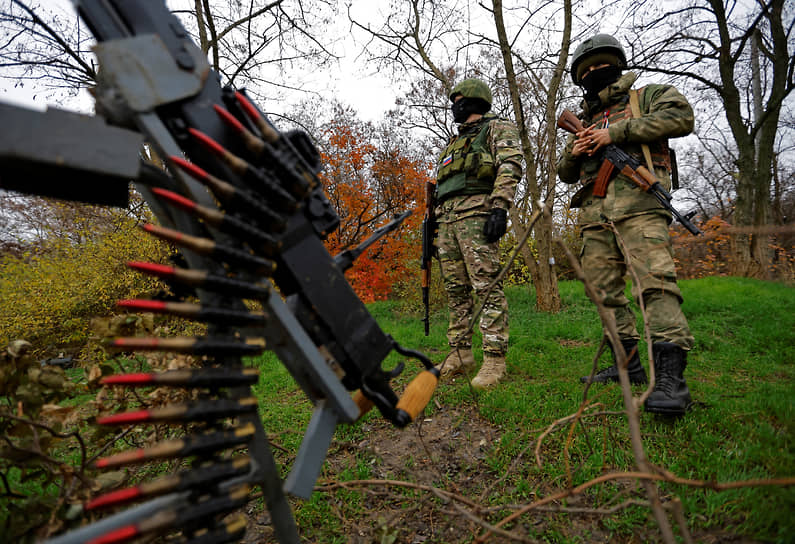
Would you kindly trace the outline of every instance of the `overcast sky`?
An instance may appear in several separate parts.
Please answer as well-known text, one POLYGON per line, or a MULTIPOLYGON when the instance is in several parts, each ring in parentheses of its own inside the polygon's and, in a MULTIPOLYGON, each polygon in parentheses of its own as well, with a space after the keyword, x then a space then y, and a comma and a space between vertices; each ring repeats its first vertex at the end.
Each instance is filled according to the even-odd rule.
MULTIPOLYGON (((329 94, 356 108, 363 120, 373 120, 381 116, 393 106, 397 94, 389 78, 384 74, 379 74, 374 67, 367 67, 362 56, 363 38, 355 39, 347 17, 343 11, 335 22, 335 32, 343 38, 333 45, 334 52, 340 57, 339 64, 331 63, 327 70, 315 70, 301 78, 304 86, 310 90, 329 94)), ((31 80, 15 84, 12 80, 0 79, 0 101, 40 110, 50 106, 87 113, 92 111, 93 100, 87 91, 83 90, 75 97, 55 96, 31 80)), ((360 20, 379 20, 381 6, 388 8, 388 0, 355 0, 352 8, 354 15, 360 20)), ((71 17, 75 12, 71 0, 46 0, 47 9, 58 10, 71 17)))

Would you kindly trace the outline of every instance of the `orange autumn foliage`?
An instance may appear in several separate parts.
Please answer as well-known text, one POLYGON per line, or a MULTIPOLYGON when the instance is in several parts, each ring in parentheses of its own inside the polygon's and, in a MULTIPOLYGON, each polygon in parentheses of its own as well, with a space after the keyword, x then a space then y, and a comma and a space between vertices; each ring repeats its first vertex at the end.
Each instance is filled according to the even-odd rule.
POLYGON ((351 122, 339 117, 322 132, 321 156, 325 170, 320 174, 327 196, 340 216, 340 226, 324 241, 331 255, 354 248, 370 236, 371 232, 391 220, 393 216, 411 209, 413 214, 404 221, 400 229, 387 234, 364 252, 346 273, 347 279, 364 302, 387 299, 396 283, 407 281, 416 276, 419 265, 419 226, 421 222, 425 183, 429 180, 428 165, 421 161, 409 158, 389 142, 376 144, 371 125, 351 122))
POLYGON ((671 233, 671 238, 674 249, 677 272, 677 277, 684 279, 698 278, 710 276, 724 276, 728 274, 728 266, 730 258, 730 238, 728 232, 731 226, 728 222, 718 216, 714 216, 699 226, 703 234, 697 237, 692 236, 689 232, 677 225, 672 224, 671 233))
MULTIPOLYGON (((671 236, 675 257, 677 277, 681 279, 701 278, 711 276, 726 276, 730 274, 734 257, 732 250, 732 237, 735 231, 730 223, 716 215, 698 226, 704 233, 696 238, 679 225, 672 225, 671 236)), ((767 246, 772 257, 767 270, 767 278, 791 281, 795 276, 795 252, 791 239, 787 237, 786 229, 781 229, 781 233, 772 232, 767 246)))

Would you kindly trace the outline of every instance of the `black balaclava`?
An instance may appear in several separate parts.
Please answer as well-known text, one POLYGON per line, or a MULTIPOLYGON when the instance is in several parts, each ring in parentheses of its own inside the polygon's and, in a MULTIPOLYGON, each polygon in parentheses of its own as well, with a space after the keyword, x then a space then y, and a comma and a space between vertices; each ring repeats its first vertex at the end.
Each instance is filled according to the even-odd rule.
POLYGON ((459 124, 465 123, 469 116, 474 113, 477 114, 484 114, 489 111, 490 105, 484 100, 480 98, 464 97, 454 102, 451 107, 454 121, 459 124))
POLYGON ((618 80, 623 70, 619 66, 609 65, 589 72, 581 79, 580 84, 585 90, 585 100, 590 103, 598 100, 598 95, 600 91, 618 80))

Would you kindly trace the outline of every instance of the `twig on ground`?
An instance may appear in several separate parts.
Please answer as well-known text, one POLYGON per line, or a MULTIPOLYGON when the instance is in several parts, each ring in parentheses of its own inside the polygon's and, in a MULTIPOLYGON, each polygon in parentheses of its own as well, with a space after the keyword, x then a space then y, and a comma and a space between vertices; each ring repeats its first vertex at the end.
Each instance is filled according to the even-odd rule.
MULTIPOLYGON (((572 489, 568 489, 549 496, 529 504, 500 521, 496 526, 500 527, 537 508, 565 498, 577 495, 589 488, 608 481, 626 479, 646 481, 662 481, 704 489, 719 491, 748 487, 767 486, 788 486, 795 485, 795 478, 788 478, 764 480, 759 479, 721 483, 696 480, 642 472, 623 472, 608 474, 595 478, 572 489)), ((474 541, 480 543, 485 542, 489 536, 488 532, 479 537, 474 541)))
MULTIPOLYGON (((646 472, 650 470, 647 462, 640 431, 638 408, 633 396, 627 368, 627 356, 620 341, 614 314, 607 309, 603 302, 603 297, 598 294, 593 286, 586 278, 580 263, 563 242, 558 240, 569 260, 578 278, 583 282, 587 296, 594 302, 603 325, 616 355, 617 367, 622 394, 626 411, 632 449, 636 464, 641 471, 646 472)), ((661 531, 663 540, 667 544, 674 544, 675 540, 671 526, 664 511, 655 486, 650 482, 645 482, 646 492, 651 503, 652 511, 661 531)))
POLYGON ((580 418, 584 411, 603 405, 599 404, 592 404, 589 406, 584 403, 579 408, 577 413, 558 419, 548 426, 546 430, 539 436, 536 442, 535 454, 537 466, 540 468, 543 466, 540 451, 543 440, 558 426, 580 418))

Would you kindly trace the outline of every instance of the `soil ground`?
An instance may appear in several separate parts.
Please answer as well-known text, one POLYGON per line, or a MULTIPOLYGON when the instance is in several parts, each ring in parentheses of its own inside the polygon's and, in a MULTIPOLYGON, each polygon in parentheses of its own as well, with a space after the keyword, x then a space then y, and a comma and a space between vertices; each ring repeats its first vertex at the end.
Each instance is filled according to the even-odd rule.
MULTIPOLYGON (((334 443, 328 456, 324 476, 338 474, 364 460, 371 465, 371 479, 384 480, 383 484, 354 486, 363 498, 355 516, 345 515, 333 489, 333 482, 319 480, 317 493, 324 493, 344 527, 344 541, 353 544, 377 543, 384 544, 460 543, 470 542, 485 530, 467 515, 495 523, 511 512, 505 510, 489 516, 489 491, 497 486, 511 486, 510 476, 495 474, 485 461, 488 450, 502 432, 479 415, 473 406, 458 408, 443 407, 408 429, 399 431, 384 420, 373 418, 365 424, 366 439, 358 443, 334 443), (397 481, 437 488, 467 499, 473 504, 446 500, 427 491, 407 497, 408 489, 388 482, 397 481)), ((489 543, 526 542, 566 542, 640 543, 661 541, 657 534, 637 534, 627 537, 618 537, 604 525, 601 514, 569 514, 565 516, 554 512, 555 506, 524 516, 509 529, 524 540, 494 534, 488 539, 489 543), (551 530, 560 537, 553 540, 536 540, 531 535, 551 530)), ((275 542, 267 513, 251 513, 248 530, 244 540, 246 544, 275 542)), ((752 544, 756 542, 717 531, 693 533, 695 542, 707 544, 752 544)), ((571 497, 565 502, 568 508, 591 509, 597 507, 582 497, 571 497)), ((550 487, 544 494, 560 491, 550 487)))

